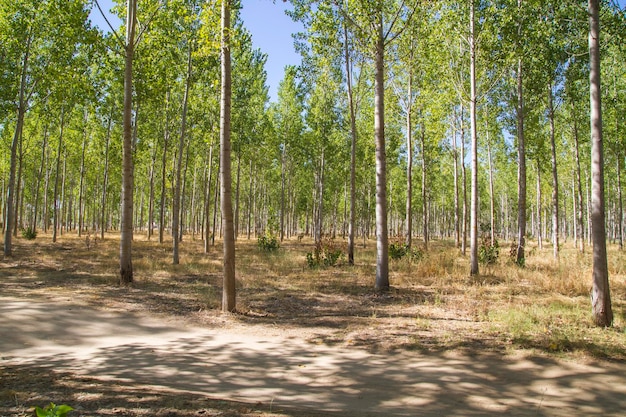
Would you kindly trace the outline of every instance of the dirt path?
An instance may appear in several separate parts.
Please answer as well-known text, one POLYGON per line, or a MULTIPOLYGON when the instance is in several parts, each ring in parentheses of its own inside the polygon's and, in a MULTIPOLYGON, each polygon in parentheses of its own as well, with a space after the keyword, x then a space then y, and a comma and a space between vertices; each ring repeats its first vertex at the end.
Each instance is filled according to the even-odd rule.
POLYGON ((505 357, 495 354, 472 356, 421 354, 408 352, 385 355, 372 354, 357 348, 351 349, 306 343, 293 336, 259 335, 259 331, 227 331, 196 328, 136 315, 102 311, 69 302, 35 301, 16 298, 0 297, 0 366, 29 366, 48 368, 80 375, 179 392, 189 392, 229 400, 331 412, 354 416, 439 416, 518 415, 541 416, 622 415, 626 409, 626 364, 599 362, 584 365, 542 357, 505 357))

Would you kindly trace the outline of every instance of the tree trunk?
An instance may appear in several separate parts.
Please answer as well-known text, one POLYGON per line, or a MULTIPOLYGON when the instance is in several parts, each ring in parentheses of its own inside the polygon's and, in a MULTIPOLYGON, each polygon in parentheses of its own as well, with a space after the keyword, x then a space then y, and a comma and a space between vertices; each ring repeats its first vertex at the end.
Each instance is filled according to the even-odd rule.
POLYGON ((579 146, 579 139, 576 118, 575 114, 573 112, 573 126, 574 152, 576 173, 577 193, 576 198, 578 210, 575 214, 576 216, 576 227, 579 232, 579 241, 578 245, 580 253, 584 253, 585 247, 585 241, 583 200, 582 181, 580 165, 579 146))
MULTIPOLYGON (((81 154, 80 170, 79 189, 78 216, 78 236, 81 237, 82 235, 84 219, 84 209, 83 205, 85 172, 85 159, 87 142, 88 134, 88 123, 89 113, 87 108, 85 108, 84 117, 84 123, 85 125, 83 135, 83 140, 81 154)), ((39 174, 41 177, 41 169, 39 174)))
POLYGON ((470 1, 470 33, 469 37, 470 57, 470 117, 471 142, 471 163, 472 167, 471 188, 471 214, 470 237, 470 275, 474 276, 479 274, 478 255, 478 162, 476 114, 476 85, 475 66, 476 56, 474 32, 474 0, 470 1))
POLYGON ((239 234, 239 224, 240 202, 240 185, 241 163, 241 150, 237 154, 237 165, 236 184, 235 199, 234 222, 234 237, 236 241, 239 234))
POLYGON ((221 56, 222 60, 221 70, 222 80, 221 98, 220 137, 221 151, 220 155, 221 163, 221 201, 222 215, 224 222, 224 235, 223 242, 224 258, 222 312, 235 312, 236 305, 235 282, 235 246, 231 189, 231 165, 230 126, 231 104, 231 69, 230 46, 230 0, 223 0, 222 5, 222 52, 221 56))
POLYGON ((58 220, 59 214, 58 193, 60 170, 61 153, 63 144, 63 138, 65 122, 65 110, 63 107, 61 110, 60 123, 60 128, 58 144, 57 149, 56 168, 54 189, 53 194, 53 203, 54 207, 53 216, 53 229, 52 242, 56 242, 57 238, 57 230, 59 226, 59 222, 58 220))
POLYGON ((605 223, 603 147, 601 100, 600 57, 599 0, 589 0, 589 24, 590 28, 589 37, 590 71, 590 106, 592 187, 592 210, 593 272, 592 303, 593 319, 597 326, 606 327, 611 326, 613 321, 608 275, 605 223))
MULTIPOLYGON (((412 87, 412 74, 413 76, 412 66, 409 66, 409 75, 407 92, 406 121, 407 159, 407 184, 406 207, 406 236, 405 243, 407 248, 411 248, 412 242, 412 208, 413 186, 412 176, 413 158, 412 127, 412 100, 413 96, 412 87)), ((425 164, 425 153, 424 155, 423 161, 425 164)), ((411 47, 411 54, 413 53, 413 49, 411 47)), ((424 153, 424 148, 422 150, 424 153)))
POLYGON ((176 169, 176 173, 172 214, 172 230, 173 258, 172 263, 175 265, 179 264, 179 236, 180 230, 179 225, 180 221, 181 191, 181 176, 183 161, 183 154, 186 130, 186 125, 188 105, 188 100, 191 81, 192 67, 192 49, 189 44, 188 54, 186 79, 181 120, 181 127, 177 154, 178 154, 176 169))
POLYGON ((153 145, 151 161, 149 176, 149 192, 148 223, 147 238, 149 241, 154 232, 153 228, 154 220, 154 205, 155 191, 154 182, 156 163, 157 148, 156 143, 153 145))
POLYGON ((212 171, 213 163, 213 152, 214 144, 212 139, 209 150, 208 165, 209 169, 208 174, 208 179, 206 188, 205 207, 205 229, 204 252, 205 254, 209 252, 210 243, 211 241, 210 237, 211 225, 209 215, 210 211, 211 195, 212 197, 211 189, 213 170, 212 171))
MULTIPOLYGON (((526 228, 526 156, 525 149, 524 126, 523 84, 523 66, 522 57, 518 58, 517 79, 517 123, 518 151, 518 244, 516 258, 516 263, 522 267, 525 263, 525 256, 524 252, 526 228)), ((521 42, 522 30, 522 26, 520 22, 518 29, 518 34, 519 42, 521 42)), ((518 9, 521 9, 522 0, 518 0, 518 9)))
POLYGON ((424 250, 428 250, 429 238, 429 213, 428 209, 429 201, 429 197, 427 189, 427 160, 426 155, 425 132, 425 127, 423 124, 420 135, 421 146, 422 150, 422 191, 422 225, 424 246, 424 250))
POLYGON ((280 212, 280 241, 282 242, 284 238, 284 234, 285 202, 285 186, 286 178, 285 180, 286 172, 286 161, 287 143, 283 142, 281 157, 281 189, 280 212))
POLYGON ((23 60, 20 85, 16 127, 11 145, 11 150, 9 176, 9 181, 7 187, 7 197, 5 207, 5 219, 4 252, 4 256, 12 256, 12 231, 14 219, 14 211, 13 211, 16 176, 17 152, 18 142, 22 140, 22 133, 25 115, 27 109, 26 88, 26 84, 28 80, 28 68, 30 53, 30 47, 32 40, 32 34, 28 38, 23 60))
POLYGON ((37 225, 37 219, 39 207, 39 202, 41 182, 43 176, 46 159, 46 154, 48 138, 48 127, 47 124, 44 128, 44 133, 42 147, 42 151, 40 165, 36 181, 35 196, 34 207, 33 220, 31 226, 31 231, 36 231, 37 225))
POLYGON ((162 156, 161 189, 160 202, 159 225, 159 243, 164 243, 165 215, 166 187, 167 157, 167 149, 169 141, 169 110, 170 92, 168 88, 165 101, 165 115, 164 138, 163 152, 162 156))
POLYGON ((356 224, 356 149, 357 135, 355 107, 352 86, 352 74, 350 62, 347 26, 344 25, 344 47, 346 70, 346 76, 350 122, 351 143, 350 154, 350 211, 348 229, 348 261, 349 265, 354 265, 355 228, 356 224))
POLYGON ((132 130, 132 109, 133 77, 132 68, 134 55, 137 0, 127 0, 127 11, 125 55, 124 90, 123 129, 122 166, 121 217, 120 262, 120 285, 127 285, 133 282, 132 253, 133 225, 133 186, 134 180, 132 146, 133 139, 132 130))
POLYGON ((623 208, 622 187, 621 174, 622 166, 621 164, 622 160, 622 156, 621 152, 617 152, 617 183, 618 191, 617 189, 618 199, 618 207, 617 220, 619 249, 623 251, 624 243, 623 217, 623 208))
POLYGON ((247 239, 250 240, 251 238, 252 225, 253 203, 254 199, 253 166, 253 162, 252 157, 250 161, 249 174, 249 193, 248 197, 247 218, 247 239))
POLYGON ((110 147, 110 143, 112 128, 112 123, 113 113, 112 111, 108 122, 107 133, 105 143, 105 160, 103 176, 103 181, 101 198, 100 211, 100 237, 103 241, 106 227, 106 214, 105 210, 106 204, 106 198, 108 183, 109 152, 110 147))
POLYGON ((377 27, 375 54, 374 113, 375 148, 376 168, 376 220, 377 254, 375 288, 379 290, 389 290, 388 231, 386 189, 386 158, 384 124, 384 39, 382 10, 379 10, 376 23, 377 27))
POLYGON ((537 201, 536 205, 537 205, 537 229, 536 235, 538 243, 538 249, 543 249, 542 221, 542 206, 541 199, 542 201, 541 184, 541 171, 539 159, 537 159, 537 172, 536 185, 537 189, 536 193, 537 201))
POLYGON ((453 163, 454 191, 454 225, 455 245, 456 249, 460 247, 459 202, 458 172, 458 154, 456 138, 456 107, 453 125, 452 148, 453 163))
POLYGON ((464 115, 463 107, 461 104, 460 130, 461 148, 461 158, 460 162, 461 164, 463 201, 462 210, 462 236, 461 251, 463 255, 466 255, 467 247, 467 177, 465 161, 464 120, 463 121, 464 115))
POLYGON ((555 260, 559 260, 559 197, 557 161, 556 148, 554 114, 554 106, 553 101, 552 86, 549 84, 549 110, 550 132, 551 156, 552 180, 552 220, 553 234, 552 238, 553 244, 553 256, 555 260))
POLYGON ((487 129, 487 144, 488 158, 489 180, 490 202, 490 233, 491 245, 495 245, 495 202, 494 187, 493 172, 492 161, 491 146, 487 129))

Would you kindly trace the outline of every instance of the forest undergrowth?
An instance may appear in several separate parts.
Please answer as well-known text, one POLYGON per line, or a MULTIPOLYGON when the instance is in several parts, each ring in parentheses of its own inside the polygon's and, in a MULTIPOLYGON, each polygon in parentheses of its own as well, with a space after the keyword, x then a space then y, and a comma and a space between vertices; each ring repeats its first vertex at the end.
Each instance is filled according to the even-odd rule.
MULTIPOLYGON (((613 327, 605 329, 593 327, 590 308, 591 254, 579 254, 569 242, 563 245, 559 263, 552 260, 552 248, 547 244, 539 251, 535 242, 529 243, 525 267, 520 268, 504 253, 491 265, 481 265, 481 275, 469 277, 469 262, 450 241, 431 241, 427 250, 417 259, 404 258, 390 261, 390 292, 374 291, 375 259, 375 241, 369 241, 356 248, 355 266, 348 266, 344 255, 336 266, 310 268, 305 257, 314 245, 311 239, 288 239, 274 252, 259 250, 256 241, 239 237, 237 244, 237 314, 221 314, 221 247, 219 241, 204 255, 202 240, 186 236, 181 244, 180 265, 171 265, 171 242, 159 243, 137 234, 133 245, 135 281, 131 287, 117 286, 119 240, 113 235, 107 235, 104 241, 64 234, 54 243, 44 234, 34 240, 16 239, 13 257, 3 259, 0 265, 0 289, 3 295, 69 301, 107 310, 130 311, 227 331, 295 336, 310 343, 341 347, 353 346, 379 353, 407 351, 434 354, 452 351, 464 355, 524 353, 556 356, 562 359, 581 361, 601 360, 626 361, 626 254, 609 245, 609 272, 615 323, 613 327)), ((211 405, 223 415, 243 416, 298 415, 309 414, 276 414, 260 406, 238 411, 242 405, 222 402, 211 405)), ((4 374, 17 381, 34 370, 3 369, 4 374)), ((36 385, 23 380, 24 389, 37 390, 36 385)), ((197 399, 188 398, 191 409, 197 410, 197 399)), ((58 380, 70 380, 71 376, 58 374, 58 380)), ((3 390, 1 401, 10 401, 3 390)), ((190 415, 175 407, 181 416, 190 415)))

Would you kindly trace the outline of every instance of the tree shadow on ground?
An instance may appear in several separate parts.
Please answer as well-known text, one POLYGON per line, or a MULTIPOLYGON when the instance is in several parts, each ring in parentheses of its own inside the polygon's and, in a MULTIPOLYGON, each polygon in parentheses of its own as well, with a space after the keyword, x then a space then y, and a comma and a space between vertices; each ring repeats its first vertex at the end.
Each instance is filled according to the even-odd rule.
MULTIPOLYGON (((31 369, 33 380, 52 372, 66 372, 77 378, 91 378, 127 386, 131 397, 136 387, 147 386, 160 392, 182 392, 239 402, 271 404, 276 407, 296 406, 300 409, 351 416, 430 416, 453 415, 476 416, 507 414, 541 416, 572 415, 621 415, 626 407, 626 380, 623 363, 601 363, 580 365, 543 356, 505 357, 497 353, 465 355, 443 353, 424 355, 407 352, 395 354, 373 354, 357 348, 342 348, 308 344, 296 338, 253 336, 193 328, 183 329, 129 313, 117 314, 96 311, 80 305, 46 303, 4 298, 0 309, 4 319, 0 325, 3 373, 20 366, 23 370, 31 369)), ((2 391, 18 391, 8 379, 2 378, 2 391)), ((51 398, 58 403, 66 398, 51 398)))

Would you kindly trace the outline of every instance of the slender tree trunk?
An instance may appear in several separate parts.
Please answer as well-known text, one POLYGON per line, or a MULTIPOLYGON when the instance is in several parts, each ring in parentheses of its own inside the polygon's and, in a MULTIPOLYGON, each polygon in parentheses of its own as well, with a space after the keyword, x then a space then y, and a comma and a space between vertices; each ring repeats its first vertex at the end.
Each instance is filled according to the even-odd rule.
POLYGON ((622 160, 622 156, 621 152, 618 152, 617 157, 617 183, 618 191, 617 189, 618 199, 618 207, 617 220, 619 249, 623 251, 624 245, 624 241, 623 218, 623 209, 622 186, 621 174, 622 166, 621 164, 622 160))
POLYGON ((63 107, 61 110, 59 140, 58 139, 57 151, 56 166, 55 181, 53 195, 53 203, 54 207, 53 218, 53 229, 52 242, 56 242, 57 238, 57 232, 59 225, 58 216, 59 218, 59 210, 58 193, 60 170, 61 153, 63 144, 63 140, 65 121, 65 110, 63 107))
POLYGON ((147 239, 150 240, 153 234, 154 230, 154 209, 155 189, 154 182, 156 165, 157 147, 155 142, 152 150, 151 163, 149 177, 149 193, 148 222, 147 239))
MULTIPOLYGON (((407 184, 406 207, 406 238, 405 243, 408 248, 411 248, 412 242, 412 209, 413 187, 412 175, 413 159, 412 123, 412 100, 413 96, 412 85, 412 68, 410 65, 407 92, 406 121, 407 159, 407 184)), ((425 156, 424 154, 423 162, 425 162, 425 156)), ((411 55, 413 52, 412 47, 411 49, 411 55)))
POLYGON ((159 243, 164 243, 165 215, 166 187, 167 157, 167 149, 169 142, 169 110, 170 92, 168 88, 165 100, 165 117, 164 136, 164 140, 161 169, 162 167, 161 178, 160 212, 159 215, 159 243))
POLYGON ((466 255, 467 247, 467 216, 468 212, 467 203, 467 177, 465 161, 464 120, 463 121, 464 115, 463 107, 461 104, 460 132, 461 146, 461 161, 460 159, 463 186, 462 189, 463 194, 462 217, 462 238, 461 251, 463 255, 466 255))
POLYGON ((103 181, 101 199, 100 210, 100 236, 101 240, 104 240, 104 235, 106 227, 106 214, 105 210, 106 206, 106 199, 108 184, 109 151, 110 147, 110 142, 112 130, 112 119, 113 113, 111 113, 111 117, 109 118, 105 143, 105 160, 103 176, 103 181))
POLYGON ((487 144, 488 158, 489 180, 490 202, 490 233, 491 245, 495 245, 495 204, 494 185, 493 174, 492 159, 491 146, 487 129, 487 144))
POLYGON ((132 126, 132 111, 133 75, 132 68, 134 55, 137 0, 127 0, 127 12, 125 56, 124 89, 123 128, 122 165, 121 222, 120 257, 120 285, 127 285, 133 282, 132 251, 133 227, 133 190, 134 176, 132 148, 133 143, 132 126))
POLYGON ((387 184, 386 173, 386 158, 384 124, 384 39, 382 10, 378 10, 377 35, 375 54, 374 112, 375 149, 376 167, 376 221, 377 251, 376 274, 375 288, 379 290, 389 290, 388 230, 386 188, 387 184))
POLYGON ((576 213, 576 224, 579 231, 579 240, 578 245, 580 253, 584 253, 585 247, 584 214, 582 183, 580 164, 579 147, 579 139, 576 118, 574 113, 573 127, 574 149, 576 172, 577 193, 576 197, 578 209, 576 213))
POLYGON ((28 68, 32 38, 32 33, 28 38, 23 60, 20 85, 16 127, 11 146, 11 150, 9 176, 9 181, 7 187, 7 195, 5 207, 5 217, 4 256, 12 256, 12 231, 14 219, 14 197, 16 178, 17 150, 19 141, 21 141, 25 115, 28 105, 26 97, 26 86, 28 78, 28 68))
POLYGON ((553 234, 552 238, 553 244, 553 256, 555 260, 559 260, 559 195, 557 162, 555 132, 554 113, 554 107, 552 89, 553 86, 549 85, 549 93, 548 97, 549 105, 550 134, 551 154, 552 182, 552 220, 553 234))
POLYGON ((241 163, 241 150, 237 154, 237 165, 236 184, 235 199, 234 222, 234 232, 235 240, 237 240, 239 233, 239 223, 240 201, 240 185, 241 163))
POLYGON ((354 265, 355 228, 356 224, 356 148, 357 136, 355 107, 352 86, 352 78, 351 63, 349 53, 348 35, 347 26, 344 25, 344 49, 346 69, 346 77, 350 118, 351 145, 350 154, 350 213, 348 229, 348 261, 349 265, 354 265))
MULTIPOLYGON (((517 79, 517 125, 518 147, 518 245, 516 259, 516 263, 522 267, 525 263, 525 256, 524 252, 526 228, 526 156, 525 148, 524 127, 523 81, 523 62, 521 57, 518 58, 517 79)), ((518 28, 518 35, 521 43, 522 29, 521 21, 518 28)), ((522 0, 518 0, 518 9, 521 10, 522 0)))
POLYGON ((224 258, 222 312, 235 312, 236 305, 235 282, 235 245, 231 189, 231 166, 230 125, 231 103, 231 70, 230 47, 230 0, 223 0, 222 5, 222 69, 221 114, 220 120, 221 170, 222 183, 221 188, 221 200, 222 216, 224 220, 224 237, 223 242, 224 258))
POLYGON ((46 159, 46 152, 48 145, 48 126, 46 125, 44 129, 44 134, 43 139, 41 159, 40 165, 36 181, 36 190, 34 205, 34 214, 33 221, 31 227, 31 231, 36 231, 37 225, 37 219, 39 207, 39 202, 41 181, 43 176, 46 159))
POLYGON ((15 183, 15 206, 13 234, 14 237, 17 237, 18 230, 21 225, 21 217, 20 213, 21 206, 21 202, 23 198, 21 190, 22 188, 22 181, 23 159, 23 140, 21 137, 18 143, 18 160, 17 175, 15 183))
POLYGON ((280 212, 280 241, 282 242, 284 238, 284 234, 285 202, 285 186, 286 178, 285 180, 286 172, 286 161, 287 143, 283 142, 281 157, 281 189, 280 212))
POLYGON ((423 211, 422 220, 422 225, 424 246, 424 250, 428 250, 429 238, 429 212, 428 208, 429 204, 429 196, 427 182, 427 159, 426 154, 425 131, 425 127, 423 124, 422 127, 420 137, 422 152, 422 213, 423 211))
POLYGON ((470 114, 471 146, 471 162, 472 166, 471 189, 471 214, 470 237, 470 275, 474 276, 479 274, 478 256, 478 156, 478 152, 477 148, 478 144, 477 136, 476 115, 476 88, 475 65, 476 57, 474 27, 474 0, 470 1, 470 33, 469 37, 470 53, 470 114))
POLYGON ((249 187, 248 204, 247 211, 248 209, 247 218, 247 239, 249 240, 251 239, 252 223, 253 203, 254 199, 253 164, 252 157, 250 161, 249 174, 249 187))
POLYGON ((211 240, 210 236, 211 226, 209 215, 210 211, 211 195, 212 197, 211 189, 212 179, 213 169, 212 171, 213 163, 213 152, 214 144, 212 139, 209 150, 209 157, 208 164, 209 168, 208 175, 208 179, 206 188, 205 211, 205 216, 206 220, 205 229, 204 254, 208 253, 210 245, 211 240))
POLYGON ((172 214, 172 230, 173 258, 172 263, 175 265, 179 264, 179 234, 180 230, 179 226, 180 218, 181 194, 181 176, 183 161, 183 155, 185 138, 189 91, 190 90, 192 69, 192 49, 190 45, 188 49, 187 70, 181 120, 181 127, 178 148, 178 155, 176 167, 176 173, 172 214))
POLYGON ((593 318, 596 325, 603 327, 611 326, 613 321, 609 284, 606 245, 604 187, 603 145, 602 128, 600 62, 599 0, 589 0, 589 23, 590 29, 589 36, 590 70, 590 106, 592 177, 592 229, 593 251, 593 273, 592 302, 593 318))
MULTIPOLYGON (((83 140, 81 152, 80 172, 79 187, 78 217, 78 236, 81 237, 82 235, 84 219, 83 195, 84 191, 85 167, 85 160, 86 150, 88 135, 88 127, 89 113, 87 108, 85 108, 84 115, 84 123, 83 140)), ((40 175, 41 177, 41 170, 40 175)))
POLYGON ((537 159, 537 181, 536 185, 537 189, 536 195, 537 199, 537 232, 536 234, 538 242, 538 247, 540 250, 543 249, 542 221, 542 206, 541 199, 542 201, 541 184, 541 169, 539 159, 537 159))
POLYGON ((459 202, 458 172, 458 154, 456 138, 456 107, 455 110, 455 119, 453 123, 452 149, 453 163, 454 191, 454 225, 455 245, 456 249, 460 247, 459 202))
POLYGON ((218 173, 216 176, 216 181, 214 193, 213 210, 212 228, 213 232, 211 236, 211 245, 214 246, 215 244, 215 239, 217 231, 216 230, 217 219, 218 209, 218 205, 220 194, 220 188, 221 158, 218 158, 218 170, 217 168, 218 173))

